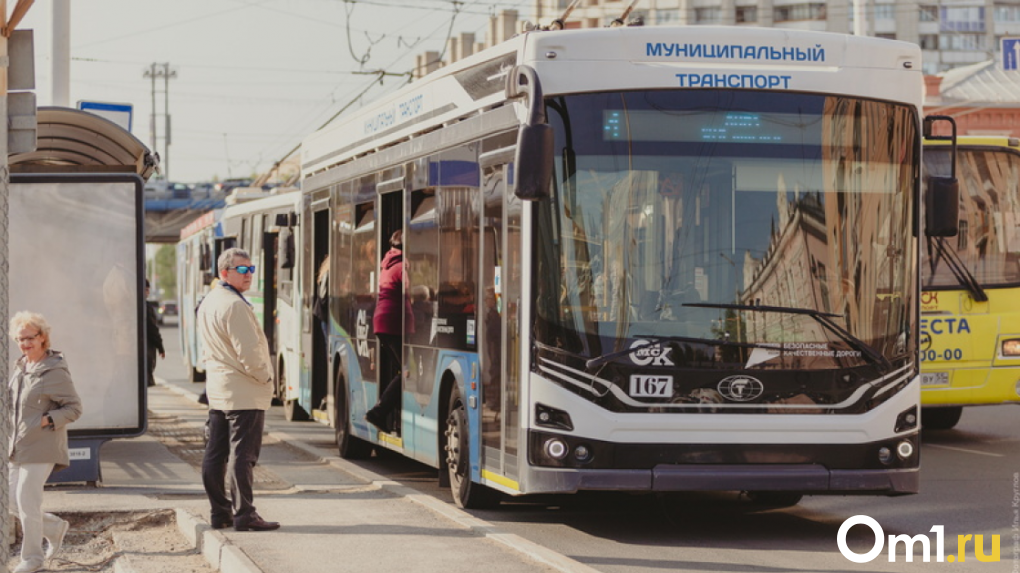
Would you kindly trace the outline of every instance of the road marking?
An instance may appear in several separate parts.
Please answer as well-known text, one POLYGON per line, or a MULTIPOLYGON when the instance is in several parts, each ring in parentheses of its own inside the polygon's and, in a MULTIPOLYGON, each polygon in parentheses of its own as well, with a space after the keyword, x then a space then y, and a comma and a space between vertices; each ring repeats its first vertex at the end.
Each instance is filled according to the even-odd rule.
POLYGON ((994 457, 1006 457, 1002 454, 994 453, 955 447, 935 444, 927 443, 926 446, 961 452, 994 457))

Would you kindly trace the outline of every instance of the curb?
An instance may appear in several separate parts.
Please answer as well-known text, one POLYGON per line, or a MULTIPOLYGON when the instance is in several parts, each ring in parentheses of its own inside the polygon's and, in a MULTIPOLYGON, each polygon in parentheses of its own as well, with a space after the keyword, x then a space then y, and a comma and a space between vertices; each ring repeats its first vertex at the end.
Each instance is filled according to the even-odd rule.
POLYGON ((224 573, 262 573, 262 569, 237 547, 233 545, 220 533, 212 529, 210 525, 195 515, 183 509, 176 509, 176 519, 179 530, 192 545, 197 548, 213 568, 224 573))
MULTIPOLYGON (((336 455, 330 455, 324 449, 307 444, 298 438, 284 431, 268 430, 267 434, 276 439, 315 457, 320 461, 401 498, 405 498, 474 533, 498 543, 510 550, 563 573, 600 573, 598 570, 517 535, 503 532, 494 525, 451 505, 390 480, 386 477, 346 461, 336 455)), ((203 520, 182 510, 177 510, 177 523, 185 537, 201 550, 210 564, 224 573, 262 573, 261 569, 242 552, 203 520)), ((197 395, 156 377, 156 384, 197 403, 197 395)))

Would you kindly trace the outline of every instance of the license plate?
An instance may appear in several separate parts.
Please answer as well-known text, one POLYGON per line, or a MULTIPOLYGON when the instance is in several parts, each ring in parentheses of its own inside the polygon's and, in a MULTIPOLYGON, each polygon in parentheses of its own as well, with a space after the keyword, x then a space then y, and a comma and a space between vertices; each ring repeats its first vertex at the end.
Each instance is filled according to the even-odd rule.
POLYGON ((921 384, 923 387, 936 386, 945 386, 949 384, 949 376, 948 372, 937 372, 933 373, 921 373, 921 384))
POLYGON ((630 397, 637 397, 668 398, 673 398, 673 376, 637 375, 630 376, 630 397))

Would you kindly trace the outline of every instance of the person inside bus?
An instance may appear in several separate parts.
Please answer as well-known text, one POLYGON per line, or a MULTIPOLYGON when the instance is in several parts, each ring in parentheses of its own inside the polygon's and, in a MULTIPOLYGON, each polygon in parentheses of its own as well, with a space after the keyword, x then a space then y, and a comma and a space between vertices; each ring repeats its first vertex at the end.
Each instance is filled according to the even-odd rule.
POLYGON ((366 412, 365 419, 382 431, 390 431, 388 420, 390 416, 400 405, 402 368, 402 335, 405 330, 409 335, 415 332, 414 318, 409 297, 405 296, 405 278, 402 248, 402 230, 397 230, 391 235, 390 242, 391 247, 384 256, 380 265, 378 299, 373 318, 373 328, 381 348, 379 381, 380 385, 379 399, 375 406, 366 412))
POLYGON ((414 323, 418 328, 415 334, 411 339, 413 343, 422 345, 429 344, 429 329, 424 327, 432 324, 433 310, 433 296, 431 287, 421 285, 416 285, 411 290, 411 304, 414 323))
POLYGON ((316 284, 315 299, 313 305, 313 314, 319 323, 323 335, 328 338, 329 328, 329 274, 330 266, 328 257, 324 257, 319 267, 316 278, 316 284))

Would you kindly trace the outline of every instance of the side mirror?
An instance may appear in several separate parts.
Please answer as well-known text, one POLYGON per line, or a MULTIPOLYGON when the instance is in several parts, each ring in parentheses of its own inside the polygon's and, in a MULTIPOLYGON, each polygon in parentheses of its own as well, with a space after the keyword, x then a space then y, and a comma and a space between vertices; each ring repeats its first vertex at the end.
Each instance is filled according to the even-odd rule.
POLYGON ((959 207, 959 181, 953 177, 931 177, 927 183, 927 190, 925 198, 925 235, 931 237, 951 237, 958 235, 959 207))
POLYGON ((554 135, 552 127, 547 124, 543 94, 537 74, 530 66, 521 65, 513 68, 507 77, 506 94, 509 99, 527 97, 528 117, 519 130, 515 158, 515 195, 522 200, 539 200, 549 197, 549 188, 554 169, 553 157, 554 135))
POLYGON ((519 131, 517 147, 515 158, 515 195, 522 200, 540 200, 549 196, 549 187, 554 169, 553 155, 554 143, 554 135, 552 127, 547 124, 522 125, 519 131))

